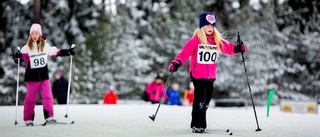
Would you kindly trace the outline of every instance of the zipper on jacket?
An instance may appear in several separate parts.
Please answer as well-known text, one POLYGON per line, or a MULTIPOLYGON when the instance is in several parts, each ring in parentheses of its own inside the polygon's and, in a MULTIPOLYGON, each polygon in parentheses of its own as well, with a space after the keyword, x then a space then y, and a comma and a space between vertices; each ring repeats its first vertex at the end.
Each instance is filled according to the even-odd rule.
POLYGON ((40 70, 38 68, 38 74, 40 82, 42 81, 41 78, 40 74, 40 70))
MULTIPOLYGON (((40 72, 40 68, 37 68, 38 72, 39 81, 41 82, 42 81, 41 78, 40 72)), ((38 44, 37 42, 37 50, 39 54, 40 52, 39 51, 38 44)))
POLYGON ((209 79, 209 74, 210 72, 209 71, 208 64, 206 64, 207 72, 207 78, 205 79, 209 79))
MULTIPOLYGON (((205 79, 209 79, 210 72, 209 71, 208 64, 206 64, 207 72, 207 78, 205 79)), ((209 38, 207 36, 207 42, 208 46, 210 43, 209 42, 209 38)))

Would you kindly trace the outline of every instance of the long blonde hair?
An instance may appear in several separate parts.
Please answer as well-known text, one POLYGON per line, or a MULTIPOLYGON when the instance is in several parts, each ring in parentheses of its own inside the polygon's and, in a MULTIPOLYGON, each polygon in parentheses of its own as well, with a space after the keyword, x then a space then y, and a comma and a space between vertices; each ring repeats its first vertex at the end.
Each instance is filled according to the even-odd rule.
MULTIPOLYGON (((223 38, 220 32, 214 27, 214 40, 216 44, 217 48, 217 53, 220 54, 221 54, 221 48, 223 48, 223 45, 221 41, 223 38)), ((199 40, 201 43, 202 44, 208 44, 208 41, 204 30, 202 26, 201 28, 197 28, 194 32, 193 36, 197 36, 199 40)))
MULTIPOLYGON (((37 43, 38 45, 38 49, 37 50, 41 52, 43 52, 44 47, 45 43, 45 40, 41 37, 43 36, 39 36, 39 43, 37 43)), ((28 46, 30 50, 33 50, 33 42, 31 36, 30 36, 27 42, 28 46)))

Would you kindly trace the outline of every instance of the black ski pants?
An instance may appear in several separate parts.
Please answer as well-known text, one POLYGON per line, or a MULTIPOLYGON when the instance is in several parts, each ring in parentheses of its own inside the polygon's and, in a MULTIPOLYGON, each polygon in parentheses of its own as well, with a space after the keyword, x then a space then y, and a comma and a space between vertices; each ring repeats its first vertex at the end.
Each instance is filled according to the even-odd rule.
POLYGON ((214 89, 213 88, 214 78, 213 80, 197 79, 192 79, 195 89, 194 90, 194 100, 192 110, 192 112, 191 128, 195 127, 200 128, 204 128, 204 130, 207 126, 206 119, 206 112, 208 108, 211 98, 214 89))

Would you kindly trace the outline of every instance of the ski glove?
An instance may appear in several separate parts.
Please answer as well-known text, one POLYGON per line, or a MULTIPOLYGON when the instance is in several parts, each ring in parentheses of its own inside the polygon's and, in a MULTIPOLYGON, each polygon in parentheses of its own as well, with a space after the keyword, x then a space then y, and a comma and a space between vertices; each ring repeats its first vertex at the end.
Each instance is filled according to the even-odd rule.
POLYGON ((169 70, 170 72, 174 72, 178 70, 178 69, 181 65, 182 64, 180 60, 172 60, 171 64, 169 66, 169 70))
POLYGON ((239 42, 236 46, 235 44, 234 51, 236 53, 240 53, 238 52, 244 53, 246 50, 246 48, 243 42, 241 40, 240 43, 239 42))
POLYGON ((21 58, 22 57, 22 53, 20 51, 16 51, 16 53, 14 55, 15 58, 21 58))
POLYGON ((61 49, 59 55, 57 56, 68 56, 76 54, 75 53, 74 48, 71 48, 67 49, 61 49))

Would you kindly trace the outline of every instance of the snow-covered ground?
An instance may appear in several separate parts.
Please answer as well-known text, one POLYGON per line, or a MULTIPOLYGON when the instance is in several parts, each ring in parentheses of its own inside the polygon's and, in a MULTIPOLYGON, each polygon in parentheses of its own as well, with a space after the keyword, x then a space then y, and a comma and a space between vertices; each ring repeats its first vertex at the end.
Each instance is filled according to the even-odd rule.
MULTIPOLYGON (((23 106, 18 106, 18 121, 19 125, 14 126, 15 116, 15 106, 0 106, 0 136, 3 137, 81 137, 177 137, 212 136, 219 137, 230 136, 226 131, 228 128, 234 134, 231 136, 245 137, 320 137, 320 115, 308 114, 284 113, 279 111, 279 106, 273 106, 270 111, 270 117, 266 117, 266 107, 257 107, 257 112, 260 126, 262 130, 261 132, 254 132, 257 128, 252 108, 251 106, 238 108, 209 108, 207 114, 208 129, 207 127, 208 134, 196 134, 192 133, 189 127, 191 116, 190 117, 191 107, 168 106, 162 105, 154 122, 147 117, 154 114, 157 106, 145 103, 129 102, 116 105, 69 105, 69 118, 76 122, 72 125, 55 125, 43 126, 25 127, 22 117, 23 111, 23 106)), ((64 117, 66 113, 66 105, 55 105, 55 118, 59 121, 67 121, 64 117)), ((36 111, 35 124, 44 123, 42 110, 42 106, 36 106, 36 111)))

